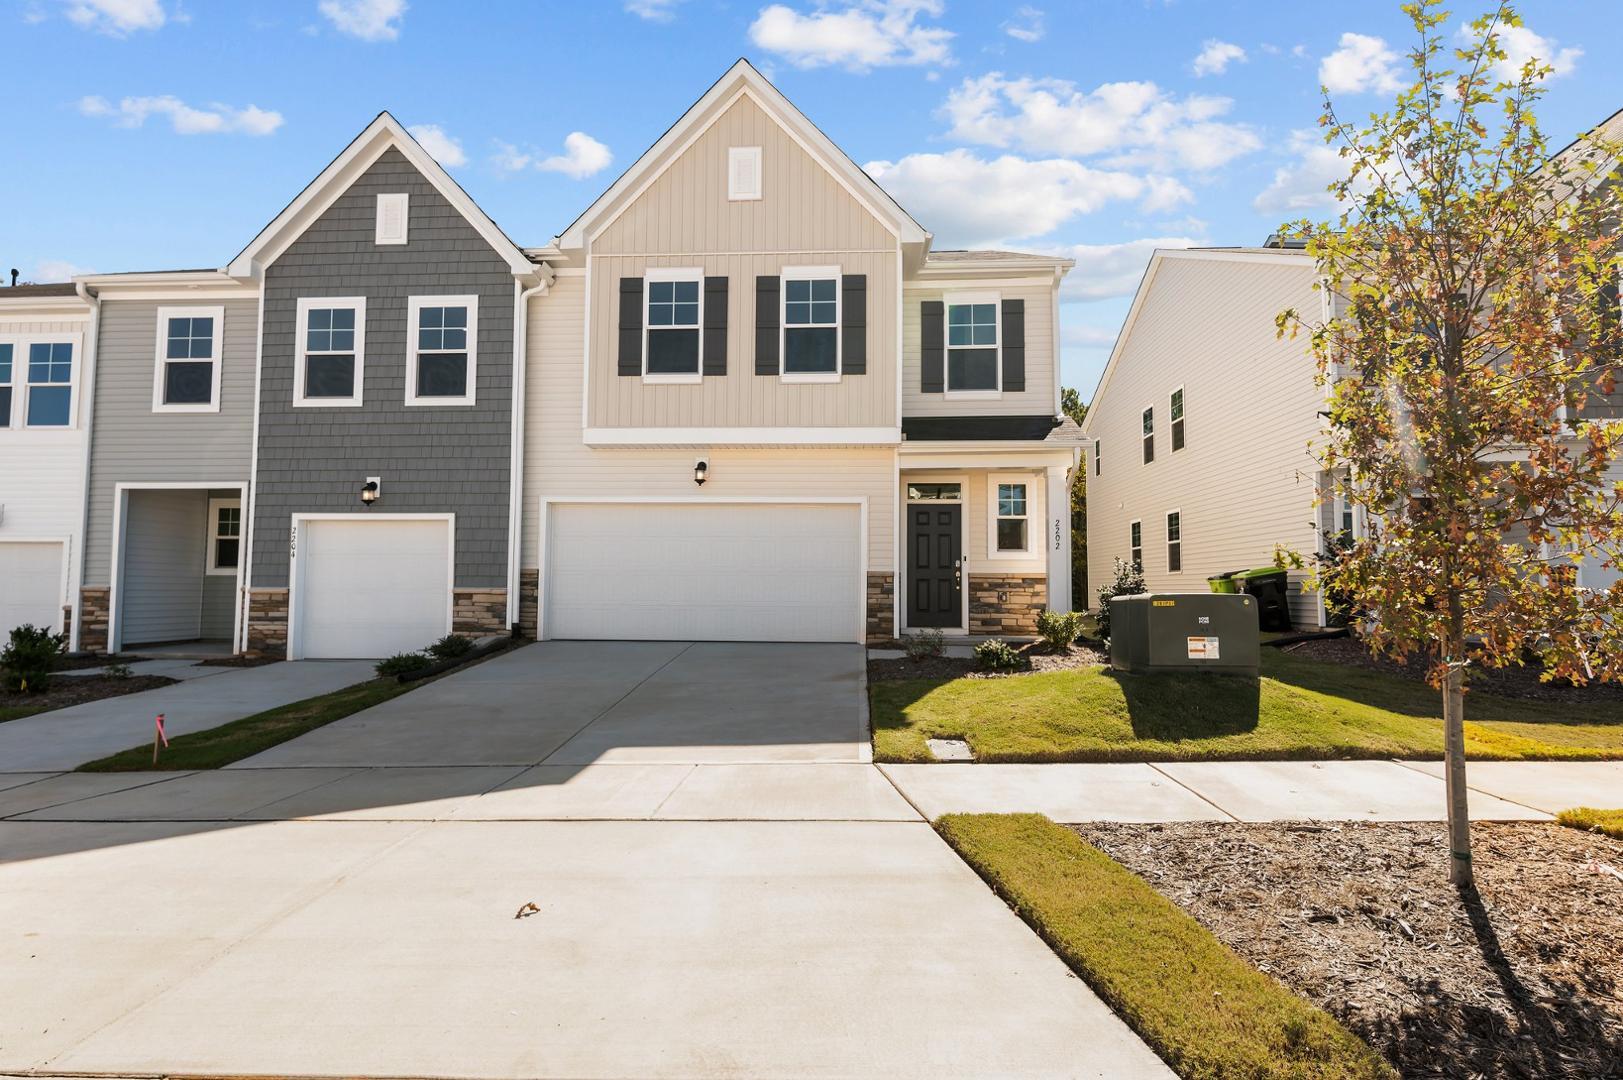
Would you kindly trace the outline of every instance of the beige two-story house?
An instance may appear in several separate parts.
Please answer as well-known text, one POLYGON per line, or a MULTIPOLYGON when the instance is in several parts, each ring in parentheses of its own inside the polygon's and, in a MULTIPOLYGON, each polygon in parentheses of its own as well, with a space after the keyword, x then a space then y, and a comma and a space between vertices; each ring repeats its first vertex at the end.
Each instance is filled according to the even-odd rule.
POLYGON ((1080 432, 1059 410, 1057 293, 1069 261, 1032 254, 932 251, 931 235, 751 66, 741 60, 549 246, 525 252, 548 270, 548 283, 527 294, 521 375, 526 412, 514 483, 522 493, 520 559, 521 623, 540 638, 874 641, 930 627, 951 634, 1031 634, 1039 610, 1069 608, 1068 486, 1080 457, 1080 432))

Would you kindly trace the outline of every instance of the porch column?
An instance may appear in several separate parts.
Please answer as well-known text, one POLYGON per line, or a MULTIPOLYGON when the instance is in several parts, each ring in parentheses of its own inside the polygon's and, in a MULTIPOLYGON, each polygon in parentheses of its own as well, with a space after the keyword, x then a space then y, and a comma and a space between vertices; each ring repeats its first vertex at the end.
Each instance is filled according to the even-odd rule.
POLYGON ((1068 469, 1063 466, 1049 466, 1046 470, 1046 524, 1044 541, 1048 590, 1047 609, 1056 612, 1065 612, 1071 610, 1071 548, 1069 496, 1066 481, 1068 469))

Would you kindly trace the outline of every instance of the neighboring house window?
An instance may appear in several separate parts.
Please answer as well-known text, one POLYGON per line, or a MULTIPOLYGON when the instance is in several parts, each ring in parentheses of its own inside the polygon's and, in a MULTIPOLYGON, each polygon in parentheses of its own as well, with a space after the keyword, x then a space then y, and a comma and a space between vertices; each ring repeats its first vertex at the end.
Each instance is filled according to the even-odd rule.
POLYGON ((375 233, 375 245, 404 245, 408 242, 409 193, 384 193, 377 195, 375 233))
POLYGON ((1171 445, 1173 453, 1179 451, 1185 447, 1184 392, 1183 387, 1178 387, 1170 396, 1171 445))
POLYGON ((1179 511, 1173 511, 1166 514, 1167 558, 1168 571, 1174 573, 1181 572, 1181 516, 1179 511))
POLYGON ((1000 482, 995 485, 995 511, 993 527, 993 553, 1010 555, 1029 553, 1030 529, 1029 524, 1028 484, 1019 482, 1000 482))
POLYGON ((761 147, 729 147, 729 183, 728 198, 732 201, 747 201, 762 199, 761 147))
POLYGON ((72 425, 73 405, 73 345, 65 342, 30 343, 28 357, 27 389, 25 426, 30 427, 68 427, 72 425))
POLYGON ((1144 409, 1142 416, 1142 460, 1145 465, 1154 461, 1154 417, 1153 406, 1144 409))
POLYGON ((207 570, 209 574, 235 574, 239 565, 241 537, 241 504, 239 499, 210 499, 208 506, 209 534, 208 538, 209 556, 207 570))
POLYGON ((951 393, 998 394, 1000 387, 998 296, 991 294, 950 296, 946 298, 947 344, 945 391, 951 393))
POLYGON ((408 335, 406 393, 406 405, 471 405, 475 403, 478 297, 470 296, 411 297, 408 302, 408 335))
POLYGON ((8 428, 12 426, 11 418, 14 393, 14 346, 10 343, 0 343, 0 428, 8 428))
POLYGON ((1094 450, 1094 472, 1096 476, 1100 475, 1102 467, 1101 462, 1101 458, 1102 440, 1095 440, 1093 448, 1094 450))
POLYGON ((1133 567, 1141 569, 1143 564, 1142 533, 1142 526, 1140 521, 1133 521, 1130 525, 1130 562, 1133 567))
POLYGON ((644 376, 651 381, 696 382, 700 380, 702 284, 703 273, 700 269, 652 270, 646 272, 645 366, 644 376))
POLYGON ((1361 538, 1363 531, 1356 506, 1344 491, 1337 491, 1333 502, 1335 517, 1334 526, 1341 542, 1350 542, 1361 538))
POLYGON ((840 269, 836 267, 785 268, 782 274, 783 294, 783 317, 782 376, 787 381, 833 381, 839 379, 839 311, 840 269))
POLYGON ((220 407, 219 396, 221 374, 220 351, 224 320, 222 307, 207 308, 160 308, 157 312, 157 354, 153 401, 154 412, 218 412, 220 407))
POLYGON ((300 298, 297 309, 297 337, 294 405, 329 407, 358 406, 362 404, 365 332, 365 298, 300 298))

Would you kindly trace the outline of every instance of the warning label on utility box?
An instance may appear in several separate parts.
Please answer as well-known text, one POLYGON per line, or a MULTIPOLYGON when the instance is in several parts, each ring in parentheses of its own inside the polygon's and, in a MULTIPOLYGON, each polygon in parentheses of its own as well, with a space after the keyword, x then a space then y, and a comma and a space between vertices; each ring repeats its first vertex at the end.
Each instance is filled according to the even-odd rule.
POLYGON ((1219 659, 1219 639, 1215 637, 1187 637, 1188 659, 1215 660, 1219 659))

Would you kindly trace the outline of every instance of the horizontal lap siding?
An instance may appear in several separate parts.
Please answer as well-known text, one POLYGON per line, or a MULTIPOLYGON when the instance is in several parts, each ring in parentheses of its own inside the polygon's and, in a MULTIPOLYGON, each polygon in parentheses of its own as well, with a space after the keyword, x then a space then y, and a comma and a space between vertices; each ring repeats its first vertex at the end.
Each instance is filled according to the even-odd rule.
POLYGON ((1054 410, 1054 348, 1053 287, 999 286, 979 283, 959 289, 953 286, 906 286, 902 311, 903 333, 903 416, 1004 415, 1051 415, 1054 410), (926 301, 941 301, 950 291, 996 292, 1001 300, 1018 299, 1024 300, 1025 355, 1025 391, 1004 393, 996 400, 950 398, 943 393, 923 393, 921 386, 921 304, 926 301))

